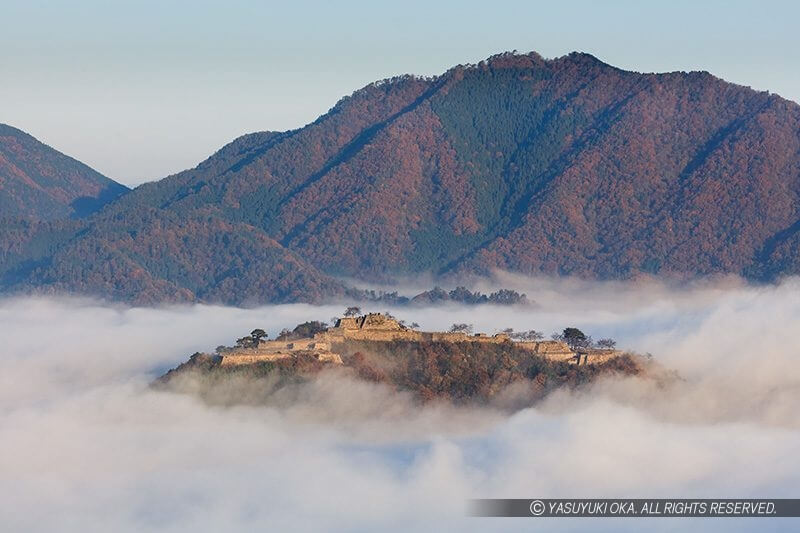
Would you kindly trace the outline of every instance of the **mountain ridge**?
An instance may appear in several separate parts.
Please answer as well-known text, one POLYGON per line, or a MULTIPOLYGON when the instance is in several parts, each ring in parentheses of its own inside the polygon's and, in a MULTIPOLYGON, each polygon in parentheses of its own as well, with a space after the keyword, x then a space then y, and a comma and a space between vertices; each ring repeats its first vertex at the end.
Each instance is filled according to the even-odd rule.
POLYGON ((80 162, 39 141, 31 135, 15 127, 0 123, 0 208, 4 217, 30 217, 35 219, 48 220, 63 218, 82 218, 90 215, 130 189, 106 177, 80 162))
POLYGON ((344 290, 335 277, 353 277, 376 282, 390 281, 394 276, 430 272, 440 276, 486 275, 498 268, 521 273, 616 279, 644 274, 682 278, 731 273, 763 281, 800 272, 800 106, 775 95, 726 82, 706 72, 644 74, 618 69, 586 53, 575 53, 549 60, 535 54, 501 53, 475 65, 458 65, 435 77, 400 76, 372 83, 339 100, 329 111, 302 128, 283 132, 257 132, 239 137, 193 168, 138 187, 91 216, 67 242, 55 240, 36 267, 22 273, 20 266, 31 260, 27 247, 15 242, 15 282, 3 285, 4 290, 64 289, 167 302, 183 289, 189 298, 240 304, 247 295, 234 292, 241 277, 264 286, 248 296, 265 301, 318 300, 344 290), (120 259, 120 273, 82 271, 77 257, 107 248, 110 242, 120 259), (292 281, 274 274, 285 260, 307 275, 292 281), (132 288, 125 278, 141 270, 152 280, 146 287, 132 288), (259 263, 256 241, 271 250, 268 268, 259 263))

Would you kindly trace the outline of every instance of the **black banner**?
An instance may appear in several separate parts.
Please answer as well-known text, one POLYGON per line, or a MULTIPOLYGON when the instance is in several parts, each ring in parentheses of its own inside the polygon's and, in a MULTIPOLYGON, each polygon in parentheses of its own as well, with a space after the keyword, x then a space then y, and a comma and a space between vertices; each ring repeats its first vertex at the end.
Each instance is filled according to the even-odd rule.
POLYGON ((469 501, 469 515, 479 517, 633 517, 640 518, 657 517, 800 517, 800 499, 477 499, 469 501))

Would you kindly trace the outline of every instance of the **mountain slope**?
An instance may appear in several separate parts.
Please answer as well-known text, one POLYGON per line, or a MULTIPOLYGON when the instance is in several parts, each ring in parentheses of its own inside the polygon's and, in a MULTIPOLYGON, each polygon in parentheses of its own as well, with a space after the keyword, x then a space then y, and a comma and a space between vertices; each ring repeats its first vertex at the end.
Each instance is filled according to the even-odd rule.
POLYGON ((127 191, 126 187, 109 179, 81 163, 53 149, 20 130, 0 123, 0 211, 3 217, 29 217, 41 220, 51 220, 63 218, 87 216, 127 191))
MULTIPOLYGON (((583 53, 547 60, 534 54, 501 54, 477 65, 458 66, 435 78, 400 77, 372 84, 344 99, 315 122, 299 130, 250 134, 235 140, 195 168, 135 189, 86 221, 86 230, 71 233, 60 226, 51 246, 28 246, 7 238, 6 250, 14 249, 14 270, 5 268, 6 290, 52 288, 98 292, 120 298, 173 299, 172 291, 188 290, 195 298, 239 302, 245 297, 237 279, 269 285, 281 275, 279 269, 264 269, 257 247, 232 245, 244 234, 275 249, 275 267, 289 257, 315 280, 289 279, 280 299, 316 299, 329 294, 330 274, 384 281, 394 275, 431 271, 437 274, 489 273, 492 269, 601 278, 622 278, 644 273, 685 278, 724 272, 765 279, 800 271, 800 106, 776 96, 725 82, 706 73, 643 74, 619 70, 583 53), (134 287, 111 271, 83 273, 79 259, 105 256, 105 249, 121 254, 154 281, 146 287, 134 287), (140 214, 175 222, 148 229, 140 214), (200 261, 190 260, 201 246, 213 246, 200 261), (188 239, 187 226, 193 235, 205 235, 203 242, 188 239), (210 273, 219 264, 237 267, 210 273), (153 289, 161 282, 171 290, 153 289), (174 256, 187 259, 173 265, 174 256)), ((255 294, 255 298, 275 298, 270 290, 255 294)))

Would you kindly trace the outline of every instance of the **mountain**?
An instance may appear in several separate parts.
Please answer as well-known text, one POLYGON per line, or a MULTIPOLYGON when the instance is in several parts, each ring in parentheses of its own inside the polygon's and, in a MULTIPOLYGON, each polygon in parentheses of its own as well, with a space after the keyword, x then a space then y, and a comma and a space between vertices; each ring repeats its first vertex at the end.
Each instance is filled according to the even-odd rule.
POLYGON ((73 227, 63 222, 0 232, 0 278, 4 290, 72 290, 116 298, 155 301, 182 299, 237 303, 247 300, 319 300, 344 290, 332 275, 384 282, 394 276, 428 272, 440 275, 486 274, 497 268, 526 273, 615 279, 647 274, 684 278, 728 272, 762 280, 800 272, 800 106, 775 95, 728 83, 705 72, 650 74, 622 71, 580 52, 548 61, 534 53, 523 55, 504 53, 475 65, 460 65, 435 78, 403 76, 374 83, 345 98, 313 123, 294 131, 254 133, 235 140, 195 168, 139 187, 73 227))
POLYGON ((8 125, 0 124, 0 212, 2 217, 27 217, 43 220, 84 217, 98 210, 104 205, 128 191, 126 187, 100 174, 89 167, 57 151, 24 132, 8 125))

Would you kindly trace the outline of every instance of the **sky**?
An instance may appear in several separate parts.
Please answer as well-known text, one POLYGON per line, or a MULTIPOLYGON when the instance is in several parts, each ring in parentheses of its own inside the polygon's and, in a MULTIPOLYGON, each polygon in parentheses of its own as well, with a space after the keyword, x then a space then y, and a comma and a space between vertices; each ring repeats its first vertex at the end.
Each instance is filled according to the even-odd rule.
POLYGON ((151 181, 193 166, 236 137, 252 131, 293 129, 308 124, 346 95, 375 80, 407 73, 433 76, 456 64, 473 63, 504 50, 536 51, 546 57, 558 57, 573 51, 585 51, 619 68, 647 72, 706 70, 727 80, 800 101, 800 42, 797 30, 800 1, 688 1, 656 2, 616 1, 595 2, 473 1, 404 1, 270 2, 182 0, 122 2, 110 0, 57 1, 3 0, 0 10, 0 122, 12 125, 128 186, 151 181))

